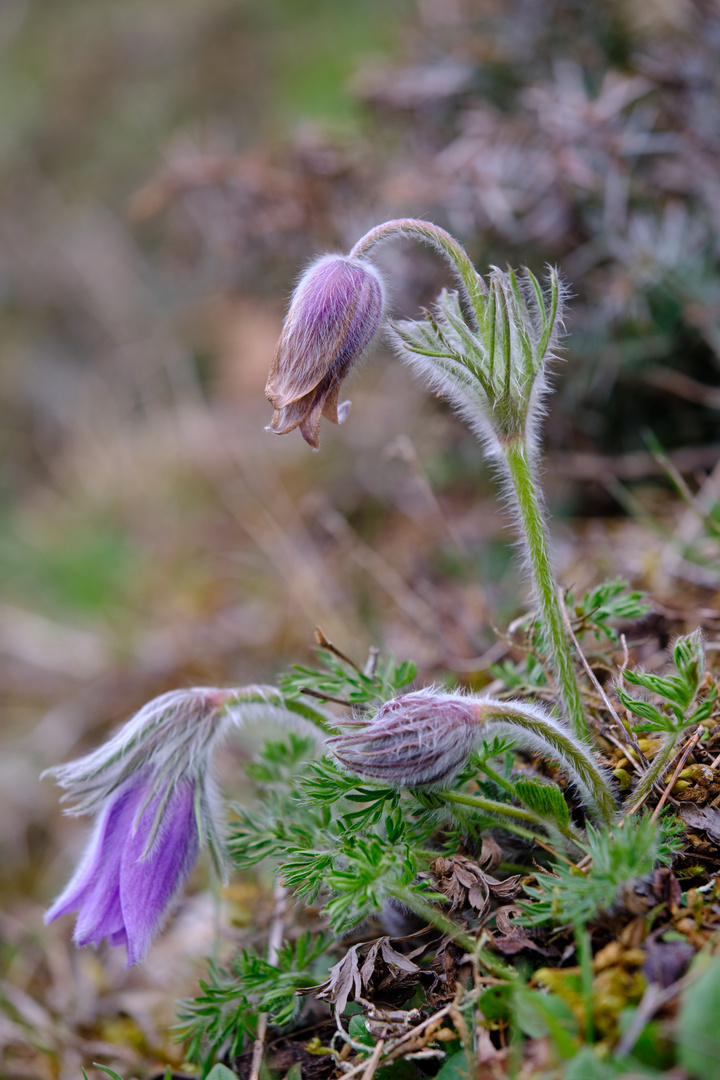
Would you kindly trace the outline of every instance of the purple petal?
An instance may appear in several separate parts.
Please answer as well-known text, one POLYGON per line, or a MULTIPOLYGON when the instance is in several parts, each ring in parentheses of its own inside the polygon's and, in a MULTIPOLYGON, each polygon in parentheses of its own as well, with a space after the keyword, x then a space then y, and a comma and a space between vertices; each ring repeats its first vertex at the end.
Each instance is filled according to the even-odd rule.
POLYGON ((121 929, 123 925, 119 899, 119 881, 120 861, 124 843, 143 793, 143 785, 128 783, 104 808, 98 820, 80 864, 68 885, 44 916, 46 923, 75 910, 80 911, 74 935, 77 944, 97 943, 104 937, 121 929))
POLYGON ((120 867, 120 899, 124 924, 127 937, 128 967, 143 959, 172 902, 186 880, 196 860, 199 848, 199 840, 194 811, 194 785, 187 780, 179 784, 173 793, 165 811, 161 827, 147 855, 143 857, 160 797, 156 796, 144 811, 134 834, 127 836, 120 867))

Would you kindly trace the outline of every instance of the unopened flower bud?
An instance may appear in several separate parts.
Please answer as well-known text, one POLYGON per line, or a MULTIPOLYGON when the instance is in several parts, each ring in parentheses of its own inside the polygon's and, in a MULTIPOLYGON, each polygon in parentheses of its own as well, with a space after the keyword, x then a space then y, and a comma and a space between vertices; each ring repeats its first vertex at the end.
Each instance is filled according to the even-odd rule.
POLYGON ((596 763, 589 747, 571 733, 564 723, 535 703, 499 700, 488 697, 444 692, 431 687, 395 698, 385 703, 371 721, 343 720, 338 726, 350 731, 327 740, 336 759, 348 770, 388 785, 402 787, 447 786, 466 765, 483 740, 494 735, 512 739, 518 746, 538 754, 562 768, 583 796, 588 806, 606 820, 611 820, 615 812, 614 799, 606 777, 596 763))
POLYGON ((373 339, 380 325, 384 303, 384 288, 378 270, 366 260, 328 254, 315 261, 302 277, 295 291, 275 353, 266 388, 266 394, 275 411, 269 430, 282 435, 298 427, 307 442, 317 449, 322 415, 336 423, 341 423, 348 413, 349 401, 337 406, 342 381, 373 339))
POLYGON ((372 721, 354 723, 355 731, 328 739, 334 755, 341 764, 356 773, 395 786, 447 785, 464 766, 481 736, 477 703, 468 697, 417 692, 400 696, 384 704, 372 721))

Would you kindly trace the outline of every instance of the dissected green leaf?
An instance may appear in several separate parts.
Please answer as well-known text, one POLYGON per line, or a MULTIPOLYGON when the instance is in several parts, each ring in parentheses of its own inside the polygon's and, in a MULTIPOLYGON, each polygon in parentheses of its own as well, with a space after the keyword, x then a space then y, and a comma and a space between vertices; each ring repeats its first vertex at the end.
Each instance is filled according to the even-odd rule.
POLYGON ((555 785, 530 778, 524 778, 516 781, 515 787, 519 797, 529 809, 542 816, 551 818, 562 827, 569 825, 570 815, 569 808, 561 789, 555 785))

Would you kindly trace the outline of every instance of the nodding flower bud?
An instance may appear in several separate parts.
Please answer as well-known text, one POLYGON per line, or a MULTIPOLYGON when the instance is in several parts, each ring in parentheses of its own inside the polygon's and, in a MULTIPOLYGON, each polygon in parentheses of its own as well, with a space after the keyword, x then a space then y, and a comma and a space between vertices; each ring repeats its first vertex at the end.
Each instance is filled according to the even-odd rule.
POLYGON ((338 762, 352 772, 396 787, 447 786, 466 765, 485 739, 494 735, 509 737, 519 746, 559 766, 578 789, 590 809, 606 820, 612 820, 616 808, 608 780, 596 763, 589 747, 571 733, 566 724, 535 703, 507 701, 461 693, 447 693, 430 687, 387 701, 371 721, 343 720, 337 726, 350 731, 326 740, 338 762))
POLYGON ((479 739, 480 724, 476 702, 472 698, 419 692, 403 695, 384 704, 372 721, 343 722, 342 727, 351 726, 357 730, 327 740, 337 761, 353 772, 396 786, 447 785, 466 764, 479 739))
POLYGON ((381 322, 384 304, 384 287, 378 270, 366 260, 328 254, 314 262, 304 274, 295 291, 274 356, 266 388, 266 394, 275 411, 269 430, 284 435, 298 426, 305 440, 316 449, 319 445, 321 416, 341 424, 349 411, 349 401, 337 406, 342 381, 373 339, 381 322))

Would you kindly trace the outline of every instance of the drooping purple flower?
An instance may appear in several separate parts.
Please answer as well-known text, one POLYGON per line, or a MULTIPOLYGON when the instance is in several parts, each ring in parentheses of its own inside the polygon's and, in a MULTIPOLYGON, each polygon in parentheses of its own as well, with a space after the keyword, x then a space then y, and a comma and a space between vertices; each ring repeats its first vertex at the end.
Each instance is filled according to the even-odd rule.
POLYGON ((420 691, 400 696, 385 703, 371 721, 343 722, 340 726, 355 728, 350 732, 327 740, 337 761, 354 772, 395 786, 443 785, 449 783, 467 762, 481 735, 481 722, 476 701, 469 697, 444 695, 430 691, 420 691))
POLYGON ((341 382, 375 336, 381 321, 384 303, 384 287, 378 271, 369 261, 336 255, 326 255, 315 261, 302 277, 295 291, 274 356, 265 392, 275 411, 269 430, 283 435, 299 427, 304 438, 314 449, 318 447, 322 415, 339 424, 347 417, 349 401, 337 406, 341 382))
POLYGON ((153 795, 153 774, 143 769, 132 776, 106 803, 99 817, 84 856, 71 881, 46 914, 46 923, 71 912, 78 912, 73 940, 79 945, 98 945, 104 937, 113 945, 126 945, 128 966, 142 961, 193 867, 199 851, 199 838, 195 812, 196 784, 186 777, 169 792, 161 791, 153 795), (166 800, 159 828, 154 828, 157 812, 166 800))
POLYGON ((220 799, 212 775, 212 754, 227 730, 249 716, 283 719, 282 696, 272 687, 250 686, 230 689, 198 688, 172 691, 150 701, 105 744, 81 759, 47 770, 66 791, 63 800, 72 800, 71 814, 95 814, 96 823, 84 855, 69 884, 47 912, 46 922, 77 910, 78 915, 74 938, 79 945, 96 944, 106 937, 112 945, 126 945, 129 965, 142 960, 194 865, 201 845, 207 845, 219 875, 224 877, 226 860, 220 799))

